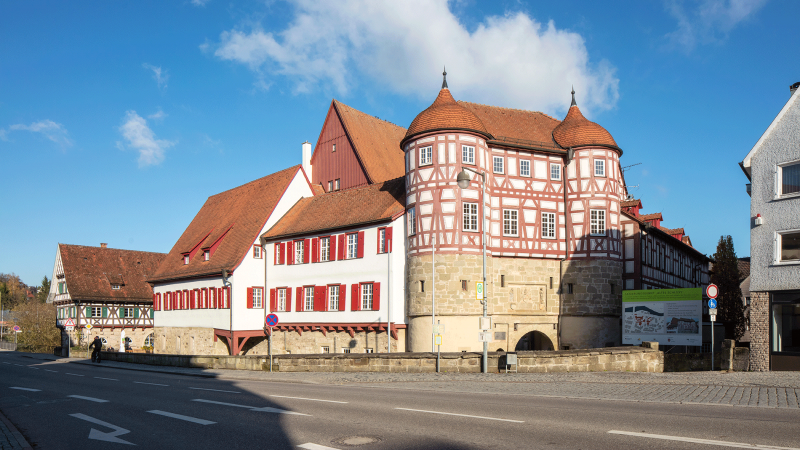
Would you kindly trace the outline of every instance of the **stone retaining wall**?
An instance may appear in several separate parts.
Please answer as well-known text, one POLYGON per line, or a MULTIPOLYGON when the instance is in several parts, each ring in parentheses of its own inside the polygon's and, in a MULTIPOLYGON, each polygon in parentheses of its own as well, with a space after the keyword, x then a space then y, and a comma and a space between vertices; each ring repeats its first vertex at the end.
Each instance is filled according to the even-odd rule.
MULTIPOLYGON (((734 340, 724 340, 722 348, 720 352, 715 353, 714 358, 714 370, 735 371, 747 371, 751 370, 750 361, 750 349, 742 347, 735 347, 734 340)), ((664 372, 707 371, 711 370, 711 353, 668 353, 664 355, 664 372)))

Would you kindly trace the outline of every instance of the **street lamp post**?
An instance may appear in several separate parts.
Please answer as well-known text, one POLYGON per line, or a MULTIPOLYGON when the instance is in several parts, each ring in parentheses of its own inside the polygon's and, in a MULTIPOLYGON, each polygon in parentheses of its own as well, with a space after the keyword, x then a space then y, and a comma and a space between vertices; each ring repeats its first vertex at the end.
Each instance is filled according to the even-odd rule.
MULTIPOLYGON (((462 171, 457 176, 457 185, 462 189, 469 187, 470 181, 470 176, 465 171, 469 171, 481 176, 482 180, 482 189, 480 211, 483 264, 482 277, 483 275, 483 298, 481 301, 483 308, 483 319, 487 318, 488 309, 487 305, 486 290, 487 286, 486 281, 486 245, 485 222, 484 211, 486 176, 485 172, 480 172, 466 167, 462 167, 462 171)), ((488 373, 488 343, 484 340, 483 344, 482 367, 482 373, 488 373)))

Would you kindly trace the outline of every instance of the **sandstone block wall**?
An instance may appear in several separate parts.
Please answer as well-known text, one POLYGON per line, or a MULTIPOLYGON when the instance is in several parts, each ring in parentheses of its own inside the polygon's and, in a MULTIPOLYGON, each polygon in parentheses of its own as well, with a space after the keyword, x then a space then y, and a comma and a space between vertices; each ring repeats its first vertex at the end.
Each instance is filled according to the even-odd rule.
POLYGON ((154 348, 155 353, 163 354, 184 355, 229 355, 228 348, 223 339, 214 340, 214 333, 212 328, 196 327, 156 327, 154 330, 155 339, 154 348))
MULTIPOLYGON (((91 329, 88 338, 90 344, 96 335, 106 339, 108 346, 117 349, 121 348, 121 336, 122 328, 102 328, 96 327, 91 329)), ((145 339, 154 332, 154 328, 124 328, 126 337, 131 339, 131 347, 136 348, 140 348, 144 346, 145 339)), ((76 328, 72 331, 62 331, 62 346, 66 343, 68 338, 70 347, 84 346, 84 348, 87 344, 87 338, 81 329, 76 328)))
POLYGON ((563 298, 564 303, 561 312, 566 315, 610 315, 621 316, 622 306, 622 283, 623 265, 622 261, 600 260, 593 260, 589 261, 567 261, 564 265, 563 286, 565 290, 563 298), (569 294, 565 289, 570 282, 573 286, 573 293, 569 294))
POLYGON ((769 332, 769 322, 770 318, 769 303, 769 292, 756 292, 750 291, 751 300, 750 307, 750 333, 751 337, 750 350, 750 370, 757 371, 770 371, 769 332))

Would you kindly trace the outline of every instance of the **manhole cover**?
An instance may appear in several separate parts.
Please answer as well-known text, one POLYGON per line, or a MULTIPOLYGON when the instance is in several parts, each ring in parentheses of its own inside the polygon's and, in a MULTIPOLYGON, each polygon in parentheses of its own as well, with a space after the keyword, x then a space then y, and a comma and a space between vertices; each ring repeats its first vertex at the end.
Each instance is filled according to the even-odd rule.
POLYGON ((338 439, 333 442, 344 445, 353 446, 358 446, 372 443, 381 441, 378 437, 358 436, 352 436, 338 439))

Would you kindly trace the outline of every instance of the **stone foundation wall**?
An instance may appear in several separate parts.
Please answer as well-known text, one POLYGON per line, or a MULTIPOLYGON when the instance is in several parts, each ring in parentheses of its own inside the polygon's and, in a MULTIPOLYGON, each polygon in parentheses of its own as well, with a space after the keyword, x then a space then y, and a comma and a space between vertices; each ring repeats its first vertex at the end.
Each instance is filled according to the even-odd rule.
POLYGON ((751 301, 750 306, 750 334, 751 338, 750 347, 750 370, 757 371, 770 371, 769 333, 769 322, 770 318, 769 303, 769 292, 750 292, 751 301))
POLYGON ((571 260, 564 263, 563 285, 565 289, 561 313, 567 315, 610 315, 621 316, 622 304, 622 283, 623 265, 622 261, 600 260, 593 260, 587 261, 571 260), (573 286, 573 294, 567 293, 567 286, 570 282, 573 286))
MULTIPOLYGON (((106 339, 108 346, 117 349, 121 348, 121 336, 122 328, 102 328, 96 327, 91 329, 87 339, 90 344, 96 335, 106 339)), ((131 348, 140 348, 144 346, 144 342, 147 337, 154 332, 154 328, 124 328, 126 337, 131 339, 131 348)), ((87 341, 86 334, 82 333, 83 328, 79 329, 77 328, 72 331, 62 331, 62 337, 61 342, 63 347, 67 342, 68 337, 70 347, 87 346, 87 341)))
POLYGON ((212 328, 197 327, 155 327, 154 332, 155 341, 154 344, 154 352, 160 354, 183 355, 229 355, 229 350, 223 339, 214 340, 214 332, 212 328))

